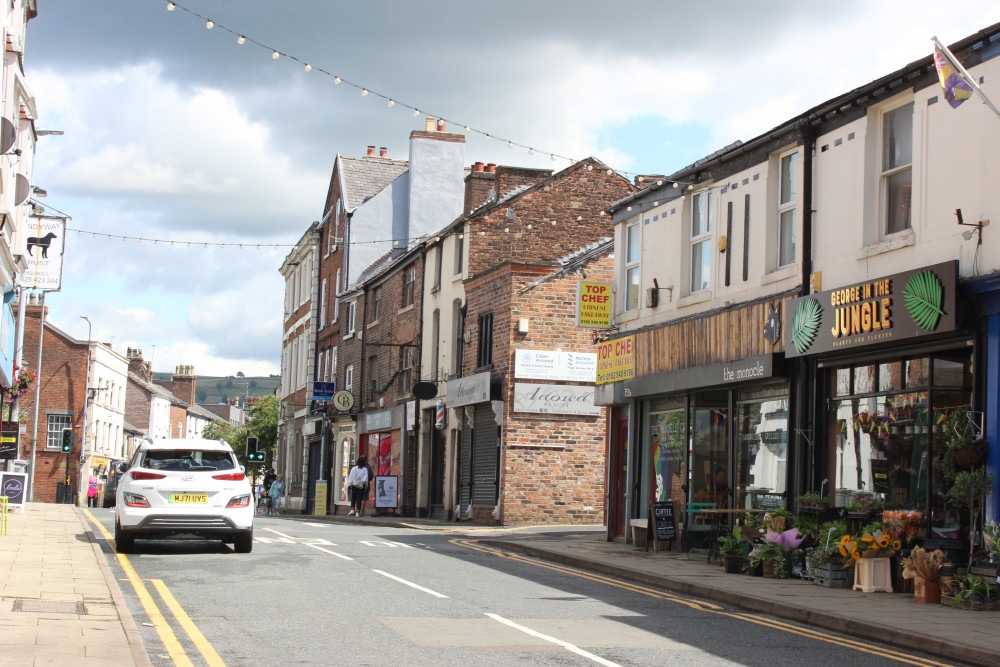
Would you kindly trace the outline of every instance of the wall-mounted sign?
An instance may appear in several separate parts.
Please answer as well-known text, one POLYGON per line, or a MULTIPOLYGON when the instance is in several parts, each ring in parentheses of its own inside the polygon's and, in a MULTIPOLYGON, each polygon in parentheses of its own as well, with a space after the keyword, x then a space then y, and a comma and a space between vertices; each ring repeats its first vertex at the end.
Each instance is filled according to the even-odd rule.
POLYGON ((522 379, 532 379, 589 382, 594 382, 596 378, 597 355, 593 353, 537 350, 515 350, 515 377, 522 379))
POLYGON ((18 274, 18 286, 46 291, 60 291, 66 222, 65 218, 33 217, 29 220, 26 242, 27 270, 18 274))
POLYGON ((957 261, 950 261, 787 301, 788 323, 785 334, 785 357, 794 357, 900 341, 955 330, 956 290, 958 271, 957 261))
POLYGON ((313 382, 313 400, 320 401, 332 401, 333 397, 336 392, 336 382, 313 382))
POLYGON ((589 386, 514 383, 514 411, 544 414, 553 414, 599 416, 602 409, 594 404, 594 387, 589 386))
POLYGON ((597 363, 596 384, 603 384, 634 378, 634 335, 607 341, 598 345, 597 350, 597 363))
POLYGON ((490 372, 484 372, 448 381, 446 389, 446 403, 451 407, 456 407, 490 401, 490 372))
POLYGON ((584 280, 578 283, 576 304, 577 308, 577 327, 606 328, 611 327, 612 301, 612 283, 589 281, 584 280))

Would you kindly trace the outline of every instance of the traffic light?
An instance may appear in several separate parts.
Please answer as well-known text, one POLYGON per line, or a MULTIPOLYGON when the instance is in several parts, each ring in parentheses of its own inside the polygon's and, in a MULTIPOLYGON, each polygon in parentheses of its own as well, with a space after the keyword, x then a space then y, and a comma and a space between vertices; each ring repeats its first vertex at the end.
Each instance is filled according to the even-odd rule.
POLYGON ((62 452, 69 453, 71 450, 73 442, 73 434, 71 428, 64 428, 62 431, 62 452))
POLYGON ((247 462, 261 462, 265 461, 265 451, 258 451, 258 437, 248 436, 247 439, 247 462))

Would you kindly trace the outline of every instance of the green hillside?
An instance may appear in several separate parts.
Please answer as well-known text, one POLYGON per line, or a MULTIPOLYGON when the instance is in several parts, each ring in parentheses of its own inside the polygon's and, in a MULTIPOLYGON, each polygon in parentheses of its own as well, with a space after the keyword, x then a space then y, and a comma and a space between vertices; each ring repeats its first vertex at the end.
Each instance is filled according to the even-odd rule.
MULTIPOLYGON (((273 394, 280 384, 280 376, 276 375, 268 376, 247 377, 227 376, 208 376, 196 375, 196 402, 201 403, 223 403, 230 399, 242 399, 246 396, 257 397, 273 394)), ((171 380, 172 374, 168 372, 153 372, 154 380, 171 380)))

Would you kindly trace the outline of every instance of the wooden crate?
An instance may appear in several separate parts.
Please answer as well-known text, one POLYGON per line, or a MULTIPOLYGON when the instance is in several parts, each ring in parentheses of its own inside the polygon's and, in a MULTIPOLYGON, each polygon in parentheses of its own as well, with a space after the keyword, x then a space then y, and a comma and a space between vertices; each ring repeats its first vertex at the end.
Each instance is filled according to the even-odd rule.
POLYGON ((852 583, 849 571, 838 565, 827 563, 814 570, 814 583, 818 585, 834 588, 850 588, 852 583))

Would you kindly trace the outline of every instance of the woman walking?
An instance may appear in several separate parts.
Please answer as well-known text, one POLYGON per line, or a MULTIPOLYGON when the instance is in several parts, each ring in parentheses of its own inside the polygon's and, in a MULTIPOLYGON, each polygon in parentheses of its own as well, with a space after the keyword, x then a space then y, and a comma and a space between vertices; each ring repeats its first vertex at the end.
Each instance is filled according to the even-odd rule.
POLYGON ((348 516, 360 517, 364 501, 367 499, 367 491, 369 479, 367 464, 367 460, 365 456, 360 456, 349 472, 347 480, 348 491, 352 508, 348 516))
POLYGON ((280 510, 281 500, 284 492, 283 475, 278 474, 272 482, 268 491, 268 495, 270 496, 272 503, 270 511, 271 515, 277 515, 280 510))

